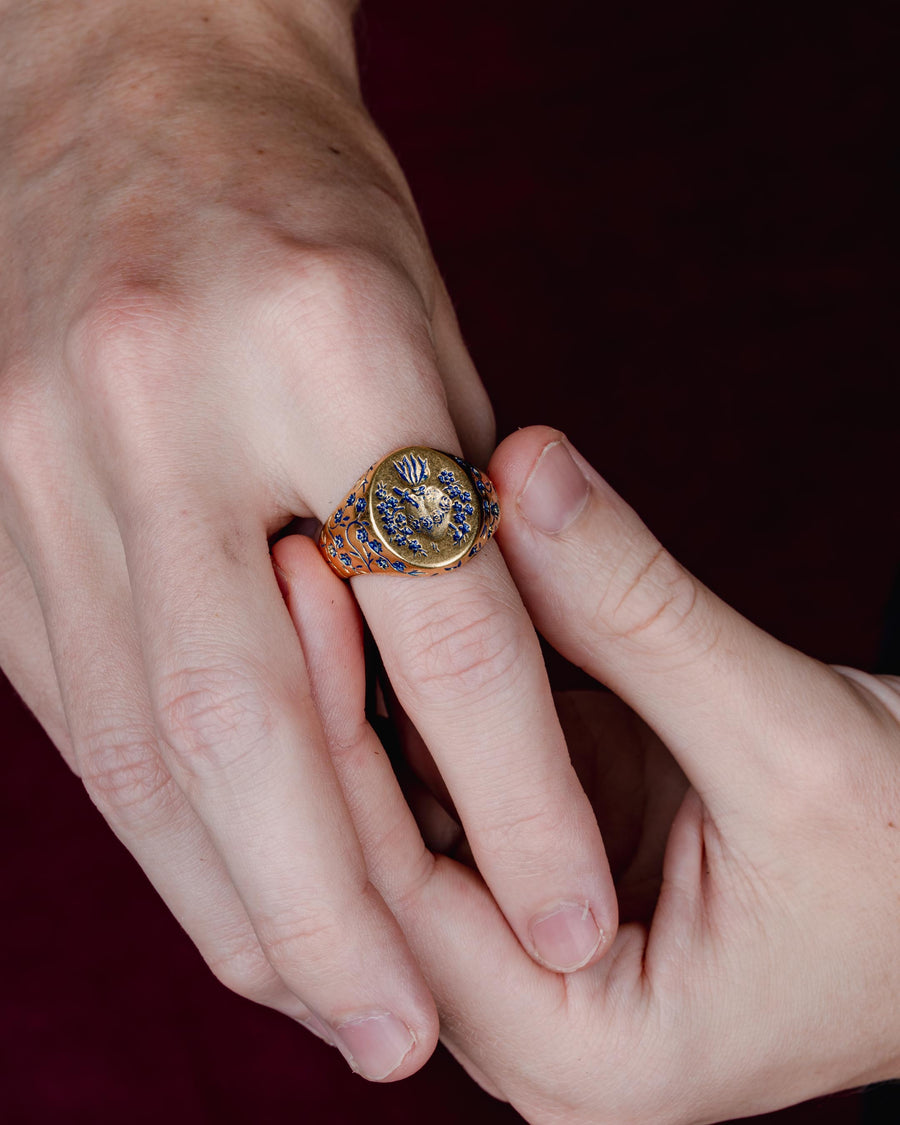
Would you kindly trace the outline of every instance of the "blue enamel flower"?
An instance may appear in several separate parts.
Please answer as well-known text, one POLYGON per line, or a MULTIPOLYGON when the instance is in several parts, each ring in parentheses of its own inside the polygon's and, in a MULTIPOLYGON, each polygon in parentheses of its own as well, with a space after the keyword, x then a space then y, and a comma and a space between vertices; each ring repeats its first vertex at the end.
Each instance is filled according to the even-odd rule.
POLYGON ((360 542, 368 542, 369 537, 366 528, 362 526, 360 526, 357 531, 357 537, 360 542))
POLYGON ((389 564, 386 559, 380 557, 376 559, 376 564, 382 569, 388 569, 389 564))
POLYGON ((365 498, 361 497, 356 500, 356 512, 361 512, 365 510, 366 504, 365 498))
POLYGON ((405 571, 405 564, 401 561, 394 561, 391 565, 394 570, 401 572, 405 571))
POLYGON ((334 544, 337 549, 341 549, 344 545, 344 541, 342 535, 334 535, 334 544))
POLYGON ((339 557, 341 562, 348 567, 351 565, 351 559, 349 555, 345 552, 341 553, 339 557))

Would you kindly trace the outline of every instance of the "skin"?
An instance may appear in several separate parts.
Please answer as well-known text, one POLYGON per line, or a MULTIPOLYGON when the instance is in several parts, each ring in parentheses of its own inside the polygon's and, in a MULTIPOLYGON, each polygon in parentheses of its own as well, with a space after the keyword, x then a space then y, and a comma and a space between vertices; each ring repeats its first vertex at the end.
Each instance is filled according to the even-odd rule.
MULTIPOLYGON (((419 1068, 435 1046, 438 1024, 432 996, 394 913, 372 882, 335 765, 343 750, 323 726, 309 672, 270 563, 269 540, 296 516, 324 520, 373 460, 403 445, 422 442, 484 463, 493 442, 490 406, 466 351, 403 175, 360 101, 348 4, 97 0, 0 1, 0 620, 0 662, 120 839, 129 848, 220 979, 237 992, 278 1009, 340 1043, 349 1062, 369 1078, 400 1078, 419 1068)), ((567 900, 587 904, 602 933, 582 962, 593 965, 615 937, 617 905, 599 830, 566 753, 534 631, 500 553, 492 546, 468 568, 424 583, 389 575, 354 579, 353 588, 399 699, 434 756, 492 894, 528 957, 541 958, 531 923, 567 900)))
MULTIPOLYGON (((285 539, 276 548, 292 617, 307 649, 326 727, 346 748, 337 764, 374 880, 403 925, 439 1006, 444 1040, 475 1078, 534 1123, 700 1125, 769 1111, 814 1096, 900 1075, 900 938, 900 679, 822 665, 762 632, 701 585, 667 553, 634 513, 556 431, 537 426, 506 439, 489 468, 505 505, 501 547, 533 618, 555 647, 616 693, 568 695, 560 703, 580 772, 602 826, 616 878, 622 924, 608 956, 584 972, 566 976, 549 973, 523 954, 477 872, 427 848, 372 730, 363 724, 363 664, 351 669, 355 695, 333 686, 348 671, 319 640, 325 630, 343 639, 345 652, 358 652, 359 621, 350 596, 302 538, 285 539), (568 450, 584 479, 568 525, 546 533, 530 521, 526 485, 533 490, 544 450, 568 450)), ((415 802, 429 841, 455 844, 445 811, 415 802)))

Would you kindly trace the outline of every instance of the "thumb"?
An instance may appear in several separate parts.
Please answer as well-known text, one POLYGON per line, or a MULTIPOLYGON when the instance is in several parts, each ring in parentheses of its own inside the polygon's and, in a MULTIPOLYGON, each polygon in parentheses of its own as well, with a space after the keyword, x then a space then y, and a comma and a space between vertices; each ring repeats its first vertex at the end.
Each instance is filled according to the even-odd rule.
POLYGON ((511 435, 496 451, 489 470, 504 502, 504 517, 497 538, 535 625, 556 649, 610 687, 657 731, 712 810, 756 797, 771 800, 772 788, 796 778, 798 785, 808 782, 810 770, 802 748, 819 758, 822 743, 805 731, 803 738, 785 737, 785 726, 795 726, 796 700, 803 698, 805 716, 833 712, 836 674, 758 629, 709 591, 666 551, 634 512, 556 430, 534 426, 511 435), (823 706, 814 708, 820 692, 823 706))

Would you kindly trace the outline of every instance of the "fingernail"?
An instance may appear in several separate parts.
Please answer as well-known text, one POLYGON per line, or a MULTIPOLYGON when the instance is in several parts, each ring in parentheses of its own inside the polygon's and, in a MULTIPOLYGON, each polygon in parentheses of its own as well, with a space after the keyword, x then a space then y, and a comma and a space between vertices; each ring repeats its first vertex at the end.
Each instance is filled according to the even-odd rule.
POLYGON ((352 1069, 369 1080, 377 1081, 386 1078, 397 1069, 416 1043, 416 1038, 407 1025, 391 1014, 378 1014, 348 1021, 336 1029, 336 1036, 352 1069))
POLYGON ((537 916, 531 923, 531 935, 538 957, 547 967, 560 972, 570 972, 578 969, 588 962, 602 941, 602 932, 597 925, 587 902, 580 904, 567 902, 560 904, 552 910, 537 916))
POLYGON ((518 506, 522 514, 535 528, 546 534, 557 534, 565 529, 578 515, 585 505, 589 491, 589 484, 562 442, 558 440, 548 444, 542 451, 518 499, 518 506))

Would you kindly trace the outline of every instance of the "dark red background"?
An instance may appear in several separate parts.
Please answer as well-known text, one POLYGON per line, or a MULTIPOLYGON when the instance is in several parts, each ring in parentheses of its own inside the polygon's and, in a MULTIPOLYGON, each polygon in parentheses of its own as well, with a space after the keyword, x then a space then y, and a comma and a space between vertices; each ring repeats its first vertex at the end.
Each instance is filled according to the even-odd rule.
MULTIPOLYGON (((359 23, 368 102, 407 169, 477 365, 496 402, 500 431, 537 421, 561 425, 683 561, 743 612, 790 642, 826 660, 871 666, 900 544, 897 521, 898 443, 895 377, 888 363, 888 153, 893 133, 887 118, 889 3, 583 3, 576 0, 370 0, 359 23)), ((227 994, 207 973, 198 956, 5 684, 0 832, 4 918, 0 942, 5 1012, 0 1041, 0 1120, 11 1123, 257 1125, 292 1120, 329 1123, 512 1122, 518 1116, 484 1096, 444 1054, 403 1084, 378 1088, 351 1077, 336 1054, 280 1017, 227 994)), ((764 1120, 849 1125, 860 1120, 859 1098, 843 1096, 764 1120)))

